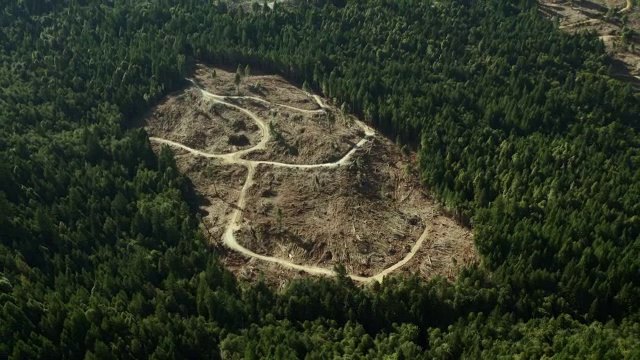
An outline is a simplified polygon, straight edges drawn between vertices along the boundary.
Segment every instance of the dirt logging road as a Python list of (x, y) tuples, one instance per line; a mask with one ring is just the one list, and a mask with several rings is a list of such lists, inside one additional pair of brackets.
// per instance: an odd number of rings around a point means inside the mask
[[(326, 113), (327, 109), (318, 95), (306, 94), (313, 98), (320, 108), (312, 111), (281, 104), (277, 104), (261, 98), (249, 96), (226, 96), (213, 94), (205, 90), (192, 80), (188, 79), (202, 94), (206, 98), (212, 101), (237, 110), (247, 115), (259, 126), (261, 133), (261, 139), (255, 146), (235, 152), (222, 154), (215, 154), (201, 151), (167, 139), (156, 137), (150, 137), (151, 141), (186, 150), (193, 155), (219, 159), (225, 164), (234, 164), (246, 167), (247, 171), (247, 176), (238, 198), (236, 206), (227, 224), (222, 237), (223, 243), (231, 249), (252, 258), (267, 262), (278, 264), (285, 267), (316, 275), (336, 275), (334, 271), (323, 267), (300, 265), (280, 258), (258, 254), (246, 248), (238, 243), (235, 234), (241, 227), (247, 192), (253, 184), (256, 167), (260, 165), (302, 169), (325, 168), (335, 168), (349, 164), (355, 153), (375, 137), (375, 131), (357, 119), (357, 124), (364, 132), (364, 137), (349, 151), (340, 159), (334, 162), (319, 164), (290, 164), (270, 161), (250, 160), (244, 159), (243, 156), (255, 151), (264, 150), (271, 137), (267, 123), (254, 113), (247, 109), (230, 102), (236, 100), (245, 100), (254, 101), (303, 113)], [(428, 225), (407, 254), (398, 262), (388, 267), (375, 275), (365, 277), (351, 274), (348, 276), (353, 280), (365, 283), (375, 281), (381, 282), (383, 278), (401, 267), (411, 260), (418, 251), (429, 234), (429, 227)]]

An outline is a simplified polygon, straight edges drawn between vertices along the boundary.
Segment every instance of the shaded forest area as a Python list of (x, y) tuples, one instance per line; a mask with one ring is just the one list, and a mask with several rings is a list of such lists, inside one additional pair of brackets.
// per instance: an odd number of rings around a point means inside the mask
[[(546, 355), (609, 358), (640, 358), (640, 98), (626, 85), (610, 78), (603, 43), (592, 35), (566, 35), (537, 15), (534, 1), (470, 0), (429, 2), (416, 0), (330, 1), (295, 1), (269, 9), (257, 4), (249, 11), (210, 1), (21, 1), (0, 5), (0, 143), (0, 353), (13, 358), (216, 358), (269, 357), (321, 359), (346, 355), (358, 358), (392, 355), (399, 358), (481, 358), (508, 354), (536, 358)], [(131, 128), (132, 121), (169, 92), (179, 88), (196, 60), (275, 72), (315, 88), (400, 142), (419, 149), (421, 178), (445, 206), (472, 224), (483, 264), (464, 270), (456, 282), (390, 279), (367, 289), (357, 287), (343, 274), (335, 279), (306, 278), (276, 292), (263, 284), (240, 284), (221, 266), (199, 230), (197, 217), (183, 199), (190, 190), (167, 148), (156, 157), (143, 130)]]

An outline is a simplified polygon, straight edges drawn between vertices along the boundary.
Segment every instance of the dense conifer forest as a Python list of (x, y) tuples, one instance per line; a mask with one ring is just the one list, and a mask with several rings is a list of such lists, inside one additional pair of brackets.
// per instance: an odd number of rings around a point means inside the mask
[[(270, 8), (261, 4), (246, 7), (210, 0), (75, 0), (71, 1), (11, 0), (0, 4), (0, 354), (16, 359), (201, 358), (378, 358), (492, 358), (498, 356), (546, 357), (640, 358), (640, 97), (627, 85), (611, 78), (603, 43), (594, 34), (568, 35), (540, 17), (532, 0), (373, 0), (293, 1)], [(463, 271), (456, 282), (390, 278), (370, 287), (358, 287), (341, 271), (336, 279), (308, 277), (279, 290), (241, 283), (223, 268), (198, 227), (198, 218), (183, 199), (191, 189), (176, 167), (172, 152), (166, 148), (156, 157), (145, 132), (132, 126), (135, 119), (169, 92), (181, 88), (196, 61), (235, 67), (240, 63), (308, 85), (358, 115), (391, 138), (417, 149), (423, 185), (447, 208), (473, 227), (482, 262)]]

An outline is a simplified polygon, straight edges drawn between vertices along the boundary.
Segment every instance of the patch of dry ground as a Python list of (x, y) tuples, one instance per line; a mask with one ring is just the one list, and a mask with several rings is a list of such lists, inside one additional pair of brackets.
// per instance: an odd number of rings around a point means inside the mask
[(577, 32), (592, 31), (596, 33), (604, 43), (607, 50), (615, 60), (612, 67), (612, 76), (631, 83), (638, 87), (640, 82), (640, 7), (636, 6), (629, 11), (620, 12), (626, 5), (626, 0), (605, 0), (599, 1), (585, 0), (581, 1), (545, 0), (540, 0), (540, 11), (542, 15), (550, 19), (557, 20), (561, 30), (573, 33)]
[(441, 275), (451, 280), (454, 280), (461, 265), (467, 265), (476, 262), (476, 252), (473, 244), (472, 233), (458, 224), (452, 219), (437, 211), (432, 218), (430, 223), (431, 227), (430, 240), (425, 246), (421, 247), (415, 257), (406, 265), (401, 270), (406, 273), (410, 273), (410, 271), (418, 271), (424, 278), (432, 278), (434, 273)]
[[(328, 112), (323, 111), (314, 99), (304, 92), (277, 76), (267, 76), (263, 75), (244, 77), (237, 89), (234, 83), (235, 73), (220, 69), (213, 69), (198, 65), (193, 78), (195, 82), (211, 93), (225, 96), (224, 101), (237, 105), (250, 111), (262, 118), (268, 125), (272, 136), (265, 149), (249, 153), (245, 158), (253, 160), (273, 161), (295, 164), (316, 164), (334, 161), (348, 152), (364, 135), (363, 131), (354, 121), (354, 117), (342, 113), (334, 108)], [(238, 98), (243, 95), (250, 98)], [(300, 111), (295, 109), (309, 110)]]
[(149, 115), (144, 118), (143, 125), (151, 136), (162, 138), (181, 143), (191, 148), (213, 153), (227, 153), (251, 147), (259, 141), (260, 133), (258, 126), (250, 118), (238, 111), (206, 100), (197, 89), (189, 88), (182, 92), (171, 95), (164, 101), (154, 108)]
[[(330, 273), (335, 263), (342, 263), (355, 281), (373, 281), (394, 273), (418, 272), (427, 279), (440, 274), (453, 279), (461, 265), (476, 261), (471, 231), (438, 212), (438, 208), (421, 187), (412, 166), (415, 162), (415, 154), (402, 155), (395, 144), (369, 130), (354, 118), (342, 115), (337, 109), (289, 84), (277, 76), (251, 76), (244, 79), (239, 91), (243, 97), (238, 97), (232, 73), (221, 70), (198, 66), (193, 82), (203, 89), (192, 86), (171, 96), (149, 113), (144, 122), (157, 150), (166, 143), (174, 149), (179, 170), (191, 180), (195, 193), (190, 200), (203, 214), (203, 224), (213, 244), (229, 246), (222, 254), (224, 264), (242, 279), (257, 280), (261, 273), (269, 284), (280, 285), (307, 273)], [(250, 140), (248, 145), (231, 147), (225, 144), (228, 138), (242, 133)], [(260, 93), (248, 93), (250, 84), (260, 80)], [(241, 119), (245, 122), (243, 127), (232, 126)]]
[[(309, 110), (319, 110), (319, 105), (302, 91), (279, 76), (267, 75), (252, 75), (243, 77), (237, 92), (234, 82), (235, 72), (228, 71), (218, 68), (214, 69), (201, 64), (196, 66), (193, 78), (208, 91), (217, 95), (230, 96), (235, 96), (239, 95), (260, 97), (267, 101), (278, 104), (285, 104), (297, 108)], [(243, 74), (245, 69), (241, 67)]]
[(421, 191), (414, 175), (390, 142), (378, 138), (354, 154), (355, 162), (335, 169), (290, 169), (267, 166), (260, 166), (254, 179), (254, 183), (247, 194), (247, 204), (256, 204), (245, 212), (245, 226), (237, 233), (238, 241), (246, 247), (258, 253), (293, 259), (298, 263), (330, 268), (336, 262), (344, 264), (349, 273), (365, 276), (373, 276), (401, 260), (424, 231), (426, 220), (432, 216), (434, 205)]
[(267, 148), (263, 151), (252, 152), (246, 156), (247, 159), (269, 161), (277, 161), (295, 164), (316, 164), (332, 162), (341, 158), (359, 142), (364, 136), (363, 130), (357, 126), (352, 117), (343, 115), (334, 110), (335, 117), (330, 117), (323, 113), (313, 113), (309, 114), (281, 108), (265, 109), (258, 110), (253, 107), (249, 106), (257, 114), (262, 118), (268, 120), (270, 129), (272, 133), (272, 140), (267, 143)]
[(198, 207), (210, 240), (214, 245), (218, 245), (232, 212), (236, 207), (236, 201), (247, 175), (247, 169), (239, 165), (223, 165), (217, 160), (185, 154), (176, 156), (176, 162), (181, 173), (187, 176), (196, 192), (190, 201)]

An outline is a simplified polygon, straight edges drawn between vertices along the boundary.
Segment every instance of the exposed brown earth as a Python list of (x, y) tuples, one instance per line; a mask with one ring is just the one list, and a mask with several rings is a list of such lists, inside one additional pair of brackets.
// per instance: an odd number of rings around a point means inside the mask
[(264, 150), (260, 150), (249, 153), (245, 158), (253, 160), (276, 161), (294, 164), (317, 164), (335, 161), (343, 156), (364, 136), (364, 132), (355, 122), (353, 117), (340, 114), (330, 117), (324, 112), (314, 108), (316, 112), (308, 113), (281, 107), (270, 107), (266, 104), (250, 99), (237, 100), (233, 99), (226, 100), (248, 109), (267, 122), (271, 135), (271, 139)]
[[(179, 170), (190, 178), (196, 193), (192, 201), (202, 212), (206, 230), (212, 243), (226, 247), (222, 255), (224, 263), (241, 278), (255, 280), (262, 274), (269, 283), (277, 285), (307, 274), (332, 275), (334, 263), (342, 263), (354, 280), (362, 282), (377, 281), (392, 273), (417, 272), (427, 279), (441, 274), (452, 279), (463, 264), (476, 261), (471, 231), (439, 213), (437, 206), (421, 188), (411, 164), (415, 163), (415, 154), (402, 155), (396, 145), (382, 137), (353, 117), (345, 116), (317, 96), (306, 93), (275, 76), (246, 76), (238, 88), (233, 82), (235, 74), (213, 69), (199, 66), (192, 82), (196, 85), (173, 95), (148, 115), (145, 123), (154, 143), (168, 145), (176, 150)], [(219, 137), (229, 138), (244, 134), (250, 142), (245, 146), (225, 147)], [(258, 79), (261, 92), (244, 95)], [(245, 117), (245, 126), (241, 128), (228, 125)]]
[(423, 232), (426, 225), (425, 219), (432, 217), (434, 205), (421, 191), (414, 175), (406, 165), (395, 146), (387, 141), (378, 138), (356, 152), (356, 161), (347, 166), (331, 169), (312, 169), (302, 170), (263, 166), (259, 167), (254, 178), (254, 183), (247, 193), (247, 204), (257, 204), (245, 213), (245, 227), (237, 234), (240, 244), (254, 251), (279, 257), (293, 259), (302, 264), (329, 267), (336, 262), (345, 264), (349, 273), (365, 276), (371, 276), (400, 261)]
[[(279, 76), (267, 75), (251, 75), (247, 78), (243, 77), (239, 87), (239, 91), (237, 91), (234, 82), (235, 73), (219, 69), (215, 69), (201, 65), (197, 65), (193, 77), (203, 88), (212, 93), (225, 96), (235, 96), (239, 95), (259, 97), (269, 102), (277, 104), (283, 104), (301, 109), (310, 110), (319, 110), (319, 105), (302, 91)], [(241, 67), (243, 73), (245, 68)], [(213, 74), (215, 70), (215, 77)]]
[(178, 95), (169, 96), (166, 100), (153, 109), (152, 114), (146, 117), (143, 124), (151, 136), (159, 137), (178, 142), (192, 148), (213, 153), (226, 153), (248, 148), (259, 141), (260, 133), (258, 126), (246, 115), (217, 103), (212, 103), (204, 98), (198, 89), (191, 88)]
[(225, 230), (231, 214), (236, 207), (236, 201), (247, 175), (247, 169), (239, 165), (222, 165), (218, 160), (188, 155), (177, 156), (176, 161), (180, 172), (187, 176), (196, 190), (195, 199), (190, 199), (199, 209), (210, 240), (215, 245), (221, 245), (220, 240)]

